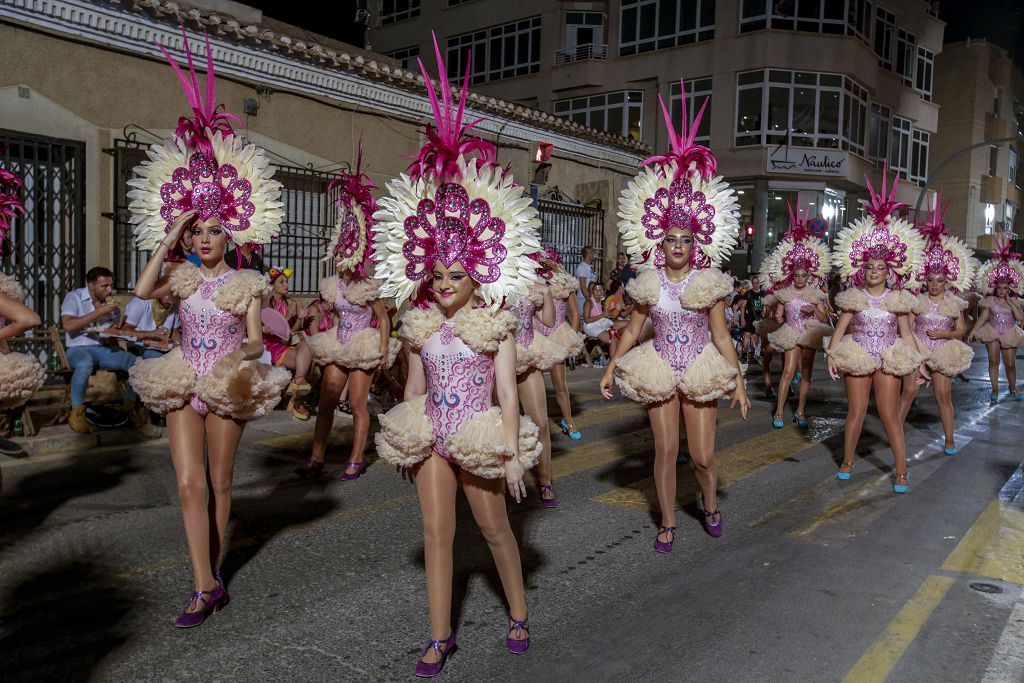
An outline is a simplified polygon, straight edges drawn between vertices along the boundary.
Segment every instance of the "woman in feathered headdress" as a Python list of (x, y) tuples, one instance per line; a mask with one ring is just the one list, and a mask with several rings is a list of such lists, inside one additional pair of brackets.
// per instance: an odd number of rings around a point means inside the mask
[(754, 329), (759, 338), (761, 353), (762, 376), (764, 385), (765, 398), (771, 400), (776, 398), (777, 394), (773, 387), (771, 369), (774, 352), (767, 336), (777, 330), (782, 326), (771, 313), (779, 303), (775, 293), (778, 280), (781, 280), (781, 266), (777, 253), (773, 250), (764, 259), (758, 274), (758, 278), (764, 292), (764, 297), (762, 301), (762, 309), (764, 313), (761, 318), (754, 323)]
[[(192, 107), (193, 118), (181, 117), (174, 137), (149, 149), (149, 160), (136, 167), (129, 198), (138, 249), (151, 252), (149, 262), (137, 281), (135, 294), (145, 300), (172, 294), (180, 304), (182, 345), (159, 358), (138, 361), (130, 371), (130, 381), (149, 409), (165, 415), (194, 575), (194, 592), (175, 625), (182, 628), (197, 626), (228, 603), (228, 593), (219, 573), (223, 538), (230, 511), (234, 457), (246, 421), (263, 416), (274, 408), (290, 380), (288, 371), (258, 362), (264, 351), (261, 324), (261, 299), (269, 294), (268, 283), (258, 271), (232, 269), (225, 261), (226, 246), (263, 245), (277, 237), (283, 217), (279, 187), (264, 151), (235, 134), (230, 123), (237, 118), (223, 112), (216, 101), (213, 62), (208, 40), (205, 96), (200, 90), (188, 41), (182, 28), (189, 71), (187, 77), (172, 57), (164, 51)], [(200, 257), (201, 266), (179, 263), (161, 276), (164, 261), (181, 243)]]
[(329, 191), (338, 188), (338, 217), (325, 260), (332, 261), (337, 272), (320, 283), (320, 298), (334, 305), (338, 320), (336, 328), (311, 336), (308, 341), (315, 360), (324, 367), (312, 452), (308, 463), (295, 471), (301, 477), (316, 477), (323, 472), (327, 444), (339, 399), (345, 389), (353, 420), (353, 439), (347, 466), (338, 477), (345, 481), (358, 479), (365, 470), (364, 449), (369, 432), (370, 420), (367, 403), (375, 371), (390, 368), (400, 348), (399, 341), (390, 338), (390, 318), (380, 294), (381, 282), (374, 278), (374, 215), (376, 202), (372, 194), (374, 188), (362, 168), (362, 147), (360, 142), (355, 171), (342, 173), (340, 178), (332, 182)]
[(811, 382), (815, 354), (820, 347), (824, 336), (830, 333), (825, 296), (820, 287), (829, 271), (831, 255), (824, 241), (814, 237), (806, 227), (806, 216), (794, 215), (790, 206), (791, 227), (768, 259), (778, 267), (777, 279), (773, 284), (776, 302), (771, 313), (781, 327), (766, 336), (773, 350), (784, 353), (784, 365), (773, 422), (773, 428), (783, 428), (783, 412), (791, 383), (800, 372), (798, 404), (793, 418), (802, 428), (808, 424), (805, 409)]
[[(916, 299), (901, 286), (920, 263), (924, 249), (924, 238), (907, 221), (893, 213), (906, 205), (895, 202), (899, 179), (894, 179), (891, 194), (887, 195), (884, 171), (881, 193), (876, 193), (868, 181), (871, 200), (867, 207), (867, 216), (858, 219), (838, 233), (833, 250), (833, 263), (850, 285), (835, 298), (841, 313), (826, 353), (829, 373), (835, 381), (844, 374), (849, 406), (846, 421), (843, 462), (836, 477), (843, 480), (849, 479), (871, 392), (875, 393), (876, 405), (895, 459), (893, 490), (900, 494), (908, 490), (903, 423), (899, 416), (900, 378), (919, 371), (924, 379), (928, 376), (923, 364), (924, 358), (911, 331), (908, 315), (915, 305)], [(846, 334), (851, 324), (856, 328), (852, 334)]]
[(1019, 401), (1023, 399), (1017, 389), (1015, 359), (1017, 347), (1024, 346), (1024, 331), (1020, 328), (1024, 320), (1024, 313), (1019, 297), (1024, 296), (1024, 267), (1019, 254), (1011, 252), (1011, 241), (1005, 235), (998, 243), (994, 256), (982, 265), (978, 274), (978, 289), (987, 292), (980, 305), (981, 311), (969, 338), (986, 344), (989, 359), (988, 368), (992, 390), (990, 400), (998, 401), (998, 381), (1000, 356), (1004, 366), (1011, 399)]
[(455, 647), (456, 637), (451, 622), (451, 585), (456, 493), (461, 486), (493, 555), (509, 607), (506, 646), (513, 653), (525, 652), (529, 643), (526, 602), (518, 546), (508, 521), (504, 496), (505, 487), (518, 503), (525, 496), (524, 473), (539, 457), (538, 426), (519, 414), (516, 375), (517, 316), (500, 308), (507, 299), (526, 295), (536, 279), (535, 262), (528, 255), (538, 251), (539, 215), (522, 189), (496, 164), (494, 145), (467, 135), (473, 124), (462, 123), (468, 84), (468, 67), (458, 103), (454, 101), (435, 37), (441, 101), (425, 68), (420, 63), (437, 126), (427, 125), (427, 142), (406, 174), (389, 182), (375, 217), (377, 276), (383, 280), (381, 295), (394, 298), (398, 307), (411, 298), (416, 306), (403, 315), (400, 333), (411, 349), (404, 401), (380, 418), (381, 430), (376, 436), (377, 454), (386, 461), (412, 471), (419, 495), (425, 534), (424, 547), (431, 635), (415, 668), (418, 676), (436, 676)]
[[(704, 108), (699, 111), (687, 133), (686, 95), (683, 87), (682, 129), (677, 135), (667, 109), (659, 96), (671, 143), (670, 153), (645, 160), (645, 167), (620, 194), (619, 228), (621, 239), (641, 274), (626, 285), (635, 307), (599, 385), (604, 396), (611, 399), (613, 381), (628, 398), (647, 404), (655, 442), (655, 478), (662, 520), (654, 545), (658, 552), (671, 552), (675, 534), (676, 470), (681, 422), (685, 424), (691, 459), (702, 494), (703, 526), (713, 538), (722, 535), (722, 520), (717, 499), (717, 479), (714, 444), (718, 398), (732, 392), (732, 407), (739, 405), (745, 420), (749, 406), (741, 371), (725, 318), (725, 299), (733, 292), (732, 279), (719, 269), (736, 242), (739, 230), (736, 197), (721, 177), (715, 177), (717, 161), (708, 148), (693, 143)], [(633, 349), (648, 318), (653, 321), (654, 339)]]
[[(23, 304), (27, 293), (14, 277), (0, 273), (0, 410), (6, 411), (21, 407), (42, 385), (45, 379), (45, 370), (36, 359), (29, 355), (9, 351), (5, 340), (15, 337), (40, 324), (40, 316)], [(22, 196), (22, 180), (18, 175), (6, 169), (0, 168), (0, 258), (5, 255), (11, 241), (10, 232), (15, 217), (25, 214)]]
[[(967, 301), (956, 294), (970, 288), (978, 266), (971, 250), (958, 238), (947, 234), (943, 219), (946, 211), (941, 205), (941, 194), (929, 221), (919, 228), (927, 242), (922, 262), (913, 272), (913, 279), (919, 290), (910, 320), (919, 347), (926, 356), (945, 437), (944, 452), (950, 455), (956, 454), (953, 426), (954, 413), (951, 397), (952, 378), (969, 369), (973, 358), (973, 350), (960, 340), (967, 334), (963, 311), (967, 306)], [(903, 388), (900, 403), (900, 417), (905, 423), (912, 403), (922, 387), (911, 374), (903, 378)]]
[[(573, 424), (570, 399), (566, 376), (566, 360), (575, 357), (582, 351), (585, 338), (578, 330), (580, 326), (580, 315), (576, 294), (579, 288), (579, 280), (564, 270), (560, 254), (549, 245), (535, 257), (538, 263), (538, 273), (542, 279), (546, 280), (554, 303), (554, 325), (548, 326), (537, 316), (534, 321), (536, 329), (556, 344), (559, 349), (558, 361), (549, 368), (557, 404), (562, 415), (560, 425), (563, 433), (573, 440), (578, 440), (583, 437)], [(555, 500), (552, 489), (550, 500)], [(542, 491), (542, 502), (546, 492)]]

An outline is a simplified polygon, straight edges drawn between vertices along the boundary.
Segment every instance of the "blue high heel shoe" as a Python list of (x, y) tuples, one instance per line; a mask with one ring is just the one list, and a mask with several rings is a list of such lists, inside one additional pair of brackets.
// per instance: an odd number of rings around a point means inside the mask
[(794, 412), (793, 419), (798, 425), (798, 426), (802, 428), (808, 426), (809, 420), (804, 416), (802, 416), (798, 413)]
[(943, 452), (948, 455), (956, 455), (958, 451), (956, 448), (943, 447)]
[(1024, 401), (1024, 395), (1023, 395), (1016, 391), (1010, 391), (1009, 394), (1012, 400), (1020, 402), (1020, 401)]
[[(909, 489), (909, 480), (907, 474), (900, 475), (896, 474), (894, 478), (893, 489), (894, 493), (906, 493)], [(903, 484), (898, 483), (902, 479), (907, 482)]]
[(571, 430), (570, 427), (563, 418), (560, 422), (560, 425), (563, 433), (568, 436), (572, 440), (578, 440), (582, 439), (582, 434), (573, 426)]
[(990, 402), (998, 402), (999, 398), (998, 396), (998, 392), (992, 392), (990, 395)]
[(780, 429), (784, 427), (784, 421), (779, 417), (775, 417), (772, 422), (772, 426), (776, 429)]
[[(852, 475), (852, 471), (853, 465), (851, 464), (849, 465), (851, 472), (843, 472), (841, 468), (837, 473), (836, 476), (838, 480), (850, 480)], [(841, 467), (846, 465), (844, 463)]]

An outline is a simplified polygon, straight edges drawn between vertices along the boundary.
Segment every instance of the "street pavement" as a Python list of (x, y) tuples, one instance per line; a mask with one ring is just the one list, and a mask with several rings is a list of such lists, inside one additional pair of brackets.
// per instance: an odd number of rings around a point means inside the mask
[[(534, 488), (523, 505), (510, 504), (512, 524), (521, 545), (530, 609), (531, 649), (519, 658), (504, 651), (505, 607), (490, 555), (462, 500), (456, 541), (455, 608), (459, 646), (441, 681), (839, 681), (1024, 681), (1024, 477), (1021, 472), (1024, 404), (1006, 401), (990, 405), (983, 361), (969, 371), (971, 382), (954, 384), (959, 455), (946, 456), (930, 390), (922, 392), (907, 429), (911, 489), (900, 497), (890, 491), (891, 458), (879, 420), (869, 417), (852, 481), (839, 482), (845, 393), (818, 368), (808, 410), (811, 427), (774, 430), (756, 373), (749, 376), (754, 408), (747, 422), (721, 404), (717, 445), (725, 534), (716, 541), (701, 530), (690, 466), (679, 466), (680, 526), (672, 554), (654, 553), (652, 441), (643, 409), (621, 398), (605, 403), (597, 392), (598, 368), (579, 368), (569, 376), (581, 442), (554, 435), (554, 468), (560, 508), (543, 511)], [(5, 488), (0, 500), (0, 681), (408, 681), (428, 632), (420, 515), (414, 488), (381, 462), (354, 483), (334, 479), (344, 464), (351, 422), (339, 416), (329, 454), (331, 476), (299, 482), (291, 471), (308, 457), (313, 426), (280, 412), (248, 426), (238, 458), (229, 546), (224, 565), (232, 604), (201, 627), (185, 631), (172, 627), (192, 588), (190, 572), (166, 441), (1, 461)]]

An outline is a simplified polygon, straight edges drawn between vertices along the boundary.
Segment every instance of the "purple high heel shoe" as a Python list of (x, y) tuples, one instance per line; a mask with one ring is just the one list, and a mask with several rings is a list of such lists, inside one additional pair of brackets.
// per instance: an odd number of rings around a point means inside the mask
[[(657, 535), (654, 546), (656, 551), (660, 553), (669, 553), (672, 551), (676, 527), (671, 527), (661, 526)], [(663, 534), (671, 534), (671, 539), (666, 542), (659, 541), (657, 537)]]
[[(218, 583), (212, 591), (197, 591), (193, 593), (186, 609), (175, 621), (175, 626), (179, 628), (191, 628), (203, 624), (208, 617), (216, 613), (226, 605), (229, 599), (222, 583)], [(201, 602), (203, 607), (195, 611), (187, 611), (190, 607)]]
[(718, 509), (712, 512), (704, 511), (703, 525), (706, 532), (713, 538), (719, 538), (722, 534), (722, 516), (720, 510)]
[[(510, 623), (507, 637), (506, 638), (506, 647), (509, 652), (513, 654), (523, 654), (529, 649), (529, 633), (528, 618), (520, 621), (513, 619), (510, 613), (508, 618)], [(511, 634), (518, 630), (523, 630), (527, 632), (526, 638), (521, 640), (514, 639)]]
[[(359, 462), (349, 461), (346, 467), (338, 477), (341, 481), (349, 481), (358, 479), (365, 471), (367, 467), (366, 460)], [(357, 467), (356, 471), (351, 473), (347, 470), (354, 465)]]
[[(549, 509), (553, 509), (558, 507), (558, 500), (554, 493), (553, 487), (550, 485), (540, 485), (540, 495), (542, 507)], [(550, 498), (544, 498), (544, 493), (549, 491), (553, 496)]]
[[(435, 640), (429, 641), (423, 648), (421, 652), (421, 659), (416, 663), (415, 676), (424, 678), (434, 677), (440, 674), (445, 664), (453, 655), (456, 648), (456, 636), (454, 630), (447, 640), (443, 641)], [(431, 648), (439, 654), (440, 658), (437, 662), (428, 663), (421, 660)], [(442, 651), (442, 644), (446, 645)]]

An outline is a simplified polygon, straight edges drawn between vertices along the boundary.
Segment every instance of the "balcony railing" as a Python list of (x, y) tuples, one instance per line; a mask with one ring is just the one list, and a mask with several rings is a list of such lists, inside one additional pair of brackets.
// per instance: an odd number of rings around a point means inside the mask
[(576, 46), (572, 48), (563, 48), (556, 51), (555, 60), (555, 65), (585, 60), (606, 60), (607, 56), (607, 45), (590, 43)]

